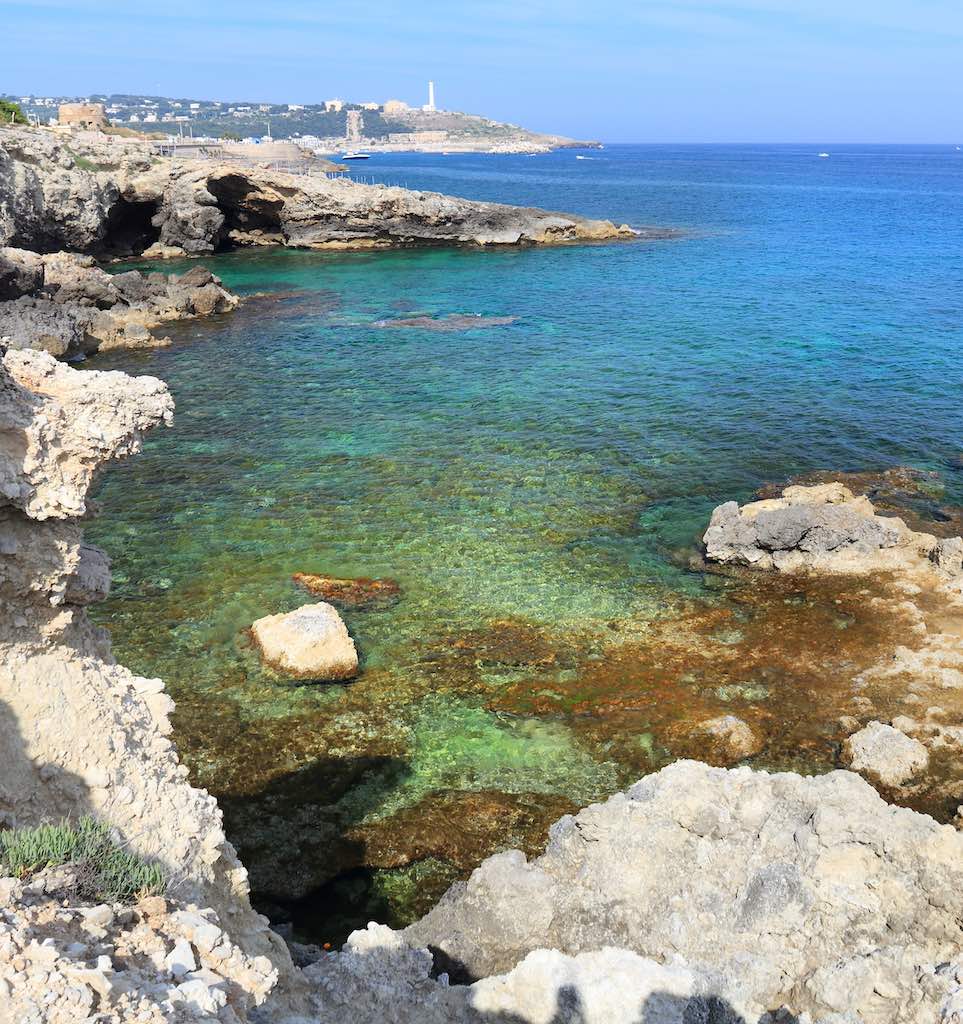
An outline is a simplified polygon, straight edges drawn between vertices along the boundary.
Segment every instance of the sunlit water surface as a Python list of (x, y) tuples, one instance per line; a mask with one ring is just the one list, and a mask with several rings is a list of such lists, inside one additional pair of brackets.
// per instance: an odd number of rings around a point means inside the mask
[[(110, 627), (117, 656), (135, 671), (163, 677), (178, 702), (177, 738), (197, 782), (223, 797), (232, 836), (251, 863), (257, 893), (276, 916), (293, 916), (308, 934), (337, 935), (371, 914), (399, 922), (471, 864), (443, 849), (425, 851), (424, 822), (439, 807), (459, 827), (458, 794), (482, 794), (508, 816), (482, 828), (472, 857), (526, 839), (566, 808), (603, 796), (674, 755), (671, 731), (658, 731), (666, 705), (690, 698), (645, 682), (651, 668), (644, 644), (618, 671), (618, 705), (634, 713), (607, 718), (585, 672), (680, 608), (725, 604), (729, 585), (690, 567), (690, 556), (714, 504), (812, 469), (882, 469), (907, 464), (937, 474), (927, 479), (936, 503), (961, 504), (961, 350), (963, 350), (963, 154), (949, 148), (613, 147), (577, 161), (574, 153), (505, 157), (380, 156), (363, 166), (365, 177), (474, 197), (556, 208), (687, 231), (680, 241), (498, 252), (436, 249), (338, 255), (260, 251), (204, 261), (242, 294), (268, 293), (233, 314), (202, 323), (175, 326), (171, 348), (91, 359), (91, 367), (154, 374), (168, 381), (177, 403), (176, 425), (148, 439), (144, 454), (107, 474), (100, 496), (105, 513), (87, 531), (112, 554), (115, 575), (112, 598), (96, 613)], [(312, 600), (290, 580), (294, 572), (393, 578), (403, 598), (389, 608), (344, 612), (363, 657), (363, 676), (351, 685), (298, 685), (264, 669), (245, 629), (257, 618)], [(761, 762), (792, 761), (767, 704), (785, 673), (736, 694), (741, 714), (765, 719), (771, 745)], [(384, 321), (413, 315), (481, 314), (515, 322), (458, 331), (385, 327)], [(668, 682), (726, 708), (684, 666)], [(372, 853), (378, 822), (400, 856)], [(277, 864), (277, 846), (289, 846), (291, 864)], [(825, 750), (803, 765), (828, 767)]]

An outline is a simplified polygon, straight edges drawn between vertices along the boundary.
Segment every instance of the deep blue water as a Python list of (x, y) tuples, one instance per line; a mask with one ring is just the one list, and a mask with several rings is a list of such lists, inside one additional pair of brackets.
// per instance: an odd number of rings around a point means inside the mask
[[(91, 364), (156, 374), (170, 383), (178, 406), (175, 428), (152, 435), (144, 455), (107, 474), (104, 513), (89, 533), (115, 557), (115, 594), (103, 610), (120, 659), (139, 671), (163, 676), (178, 699), (202, 696), (242, 725), (311, 714), (311, 743), (303, 741), (304, 717), (291, 726), (291, 750), (264, 749), (264, 760), (292, 770), (321, 755), (331, 759), (377, 752), (404, 757), (409, 773), (373, 798), (368, 780), (351, 791), (374, 819), (438, 792), (470, 789), (554, 793), (582, 801), (609, 792), (631, 769), (611, 743), (586, 739), (565, 716), (506, 716), (488, 708), (492, 697), (530, 672), (483, 662), (469, 681), (440, 679), (430, 668), (457, 638), (511, 618), (595, 658), (610, 640), (613, 620), (636, 632), (680, 595), (703, 595), (704, 583), (684, 559), (717, 502), (748, 497), (760, 484), (816, 469), (859, 470), (905, 465), (938, 473), (931, 486), (941, 503), (963, 504), (963, 437), (963, 154), (950, 147), (834, 147), (826, 160), (815, 146), (633, 146), (535, 156), (378, 156), (356, 169), (357, 176), (477, 198), (536, 205), (628, 222), (684, 228), (681, 240), (524, 250), (423, 250), (340, 254), (265, 250), (205, 260), (238, 290), (290, 293), (206, 323), (177, 328), (171, 348), (98, 357)], [(295, 571), (398, 578), (405, 598), (390, 610), (345, 613), (366, 662), (362, 679), (348, 687), (293, 687), (262, 669), (243, 632), (253, 619), (306, 601), (289, 577)], [(515, 323), (459, 332), (377, 326), (379, 321), (413, 314), (512, 316)], [(228, 784), (202, 730), (189, 755), (197, 779), (215, 790)], [(561, 659), (557, 678), (579, 670)]]

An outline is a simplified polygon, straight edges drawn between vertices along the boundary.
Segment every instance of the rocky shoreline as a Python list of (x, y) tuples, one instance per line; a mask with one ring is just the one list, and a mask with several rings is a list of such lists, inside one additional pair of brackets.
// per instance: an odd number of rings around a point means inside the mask
[(115, 348), (153, 347), (170, 343), (151, 332), (166, 323), (227, 312), (237, 307), (239, 299), (203, 266), (196, 266), (182, 275), (146, 274), (133, 270), (112, 276), (97, 266), (93, 257), (61, 252), (43, 255), (10, 247), (0, 248), (0, 343), (11, 349), (31, 349), (45, 351), (58, 358), (71, 360)]
[[(468, 203), (460, 213), (413, 192), (371, 212), (371, 195), (300, 183), (290, 196), (283, 176), (266, 173), (225, 191), (220, 172), (155, 168), (133, 149), (105, 170), (90, 170), (39, 133), (0, 131), (0, 239), (20, 247), (0, 252), (0, 348), (0, 828), (11, 829), (90, 814), (110, 827), (127, 849), (164, 869), (169, 891), (130, 902), (90, 900), (68, 868), (0, 879), (0, 1021), (169, 1021), (470, 1024), (922, 1024), (963, 1022), (963, 833), (886, 799), (910, 803), (925, 790), (951, 798), (963, 784), (963, 541), (912, 529), (838, 482), (785, 488), (778, 497), (716, 508), (703, 541), (709, 562), (801, 578), (886, 578), (890, 590), (866, 599), (907, 620), (913, 641), (887, 649), (855, 679), (842, 756), (854, 770), (811, 777), (678, 761), (605, 801), (556, 821), (544, 854), (530, 861), (517, 849), (489, 857), (421, 920), (401, 933), (377, 924), (355, 933), (341, 952), (285, 943), (250, 906), (246, 871), (225, 834), (217, 801), (190, 783), (170, 738), (173, 704), (161, 680), (137, 677), (114, 661), (106, 635), (91, 624), (84, 609), (110, 590), (108, 556), (83, 540), (82, 521), (96, 513), (89, 490), (105, 463), (138, 453), (147, 431), (171, 422), (174, 402), (160, 379), (72, 368), (54, 358), (81, 355), (95, 345), (145, 343), (138, 327), (230, 309), (237, 300), (201, 267), (182, 277), (104, 274), (90, 259), (58, 250), (104, 255), (158, 243), (194, 253), (232, 244), (390, 244), (391, 240), (488, 243), (575, 240), (617, 229), (530, 211)], [(756, 735), (735, 715), (705, 721), (701, 742), (734, 764), (753, 753)], [(391, 582), (300, 576), (307, 591), (344, 602), (396, 598)], [(160, 237), (134, 231), (128, 206), (146, 204)], [(30, 164), (38, 146), (55, 171)]]
[[(6, 776), (1, 807), (8, 827), (91, 810), (119, 830), (138, 851), (164, 864), (177, 883), (166, 902), (98, 910), (64, 891), (63, 881), (3, 882), (0, 976), (18, 1013), (45, 1012), (49, 1021), (70, 1020), (78, 1005), (96, 1008), (104, 1020), (126, 1020), (135, 1007), (145, 1020), (303, 1020), (494, 1021), (503, 1013), (531, 1024), (578, 1005), (585, 1021), (631, 1022), (644, 1007), (646, 1021), (787, 1020), (891, 1022), (958, 1021), (963, 1004), (959, 894), (963, 880), (963, 835), (922, 815), (888, 806), (859, 778), (844, 771), (813, 779), (679, 762), (613, 798), (556, 824), (545, 855), (529, 864), (517, 851), (492, 857), (405, 934), (373, 925), (337, 953), (295, 948), (303, 971), (247, 901), (245, 873), (224, 837), (215, 801), (188, 784), (168, 738), (170, 703), (159, 680), (138, 679), (112, 661), (104, 636), (88, 624), (82, 606), (103, 596), (108, 586), (106, 557), (83, 543), (78, 518), (89, 514), (87, 491), (103, 460), (136, 452), (144, 431), (171, 418), (171, 402), (160, 380), (68, 368), (42, 352), (8, 352), (4, 358), (2, 479), (5, 505), (0, 693), (5, 712), (2, 742), (14, 775)], [(791, 571), (870, 571), (882, 562), (932, 584), (954, 602), (961, 582), (952, 545), (876, 518), (868, 504), (837, 488), (796, 489), (756, 507), (720, 506), (706, 537), (709, 557), (755, 561), (760, 550)], [(178, 956), (191, 968), (176, 974)], [(838, 532), (818, 533), (829, 520)]]
[(0, 244), (46, 253), (62, 250), (105, 258), (142, 255), (150, 258), (207, 254), (233, 247), (280, 245), (313, 249), (372, 249), (403, 245), (541, 245), (676, 236), (676, 232), (658, 229), (634, 230), (627, 226), (560, 213), (475, 201), (394, 187), (366, 185), (318, 174), (299, 175), (217, 161), (161, 159), (146, 143), (106, 136), (66, 139), (40, 129), (0, 128)]

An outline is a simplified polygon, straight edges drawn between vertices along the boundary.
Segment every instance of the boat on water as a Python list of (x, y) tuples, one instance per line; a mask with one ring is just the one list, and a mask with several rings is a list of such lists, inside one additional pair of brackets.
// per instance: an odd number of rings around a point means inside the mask
[(350, 152), (343, 153), (341, 157), (342, 160), (365, 160), (370, 158), (370, 155), (366, 153), (355, 151), (348, 151)]
[(823, 158), (827, 158), (831, 155), (827, 152), (820, 152), (819, 154), (818, 152), (818, 157)]

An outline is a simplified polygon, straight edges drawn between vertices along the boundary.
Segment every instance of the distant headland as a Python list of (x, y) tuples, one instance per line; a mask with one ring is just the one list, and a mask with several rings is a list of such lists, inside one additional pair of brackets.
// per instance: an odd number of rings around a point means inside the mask
[(65, 118), (83, 118), (85, 125), (197, 139), (257, 142), (264, 140), (289, 140), (305, 149), (322, 154), (340, 153), (345, 148), (379, 152), (461, 152), (540, 153), (562, 148), (599, 148), (599, 143), (538, 132), (472, 114), (442, 109), (436, 105), (434, 82), (428, 82), (427, 102), (419, 106), (397, 99), (359, 103), (336, 98), (313, 104), (285, 104), (181, 98), (133, 94), (102, 94), (79, 97), (29, 95), (0, 97), (18, 103), (25, 116), (35, 125), (62, 124)]

